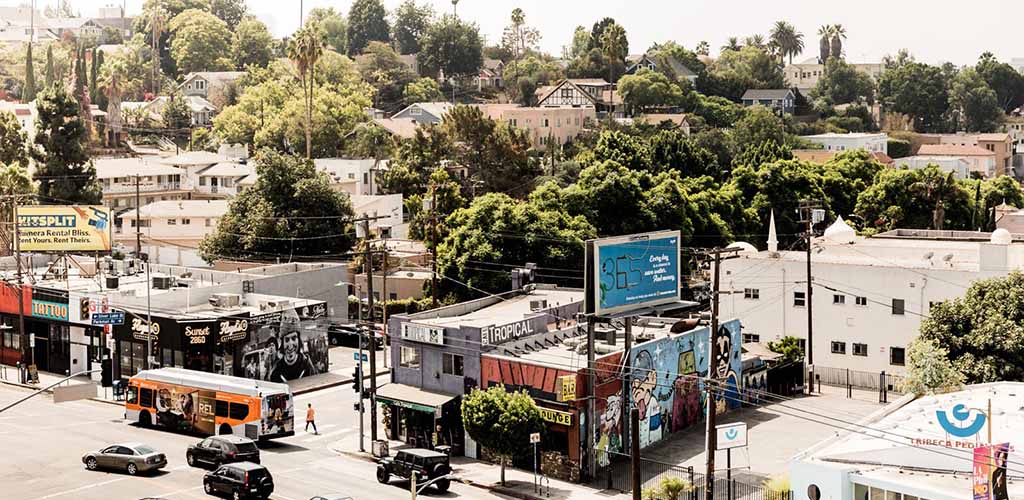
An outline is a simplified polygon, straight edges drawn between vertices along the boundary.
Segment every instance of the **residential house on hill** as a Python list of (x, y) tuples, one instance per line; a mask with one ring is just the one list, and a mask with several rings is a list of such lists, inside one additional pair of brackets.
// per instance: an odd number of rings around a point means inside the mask
[(621, 117), (624, 106), (613, 85), (602, 79), (565, 79), (554, 85), (538, 89), (537, 99), (538, 107), (594, 107), (598, 116), (604, 116), (610, 114), (614, 117)]
[(186, 96), (197, 96), (209, 101), (217, 109), (222, 109), (231, 103), (237, 93), (237, 82), (246, 72), (224, 71), (222, 72), (197, 72), (188, 74), (178, 88)]
[(378, 181), (379, 173), (387, 169), (388, 164), (386, 160), (377, 163), (373, 158), (361, 159), (327, 158), (314, 159), (315, 168), (328, 174), (332, 181), (332, 185), (336, 190), (345, 192), (351, 195), (372, 195), (379, 194), (381, 189)]
[(878, 152), (888, 154), (888, 135), (884, 133), (827, 133), (807, 136), (802, 137), (811, 142), (821, 145), (825, 151), (836, 152), (860, 150), (865, 150), (871, 152)]
[(633, 75), (643, 67), (652, 71), (658, 71), (678, 81), (688, 81), (694, 84), (698, 75), (692, 70), (684, 65), (676, 58), (666, 54), (660, 54), (654, 55), (646, 53), (627, 56), (626, 61), (627, 67), (626, 74)]
[(686, 114), (678, 113), (648, 113), (633, 118), (634, 123), (644, 123), (649, 125), (662, 126), (669, 124), (673, 127), (681, 131), (688, 136), (691, 132), (691, 125), (688, 120)]
[(996, 168), (996, 175), (1013, 175), (1014, 140), (1011, 134), (1006, 132), (968, 134), (963, 132), (954, 134), (921, 134), (922, 144), (933, 144), (967, 146), (976, 146), (989, 150), (995, 154)]
[(970, 145), (938, 144), (923, 144), (918, 151), (918, 156), (950, 157), (964, 159), (970, 166), (970, 171), (986, 178), (992, 178), (1001, 175), (1001, 171), (997, 168), (996, 153), (980, 146)]
[(447, 102), (423, 102), (412, 104), (393, 115), (391, 119), (411, 119), (420, 124), (437, 124), (441, 122), (446, 114), (455, 106), (451, 103)]
[[(218, 109), (217, 107), (203, 97), (196, 95), (185, 95), (178, 98), (184, 99), (187, 106), (190, 112), (192, 126), (207, 126), (212, 124), (212, 119), (215, 115)], [(143, 108), (149, 111), (151, 116), (155, 119), (162, 119), (164, 110), (171, 100), (170, 96), (160, 96), (149, 102), (144, 104)], [(124, 104), (122, 102), (122, 110), (127, 109)]]
[(505, 65), (503, 61), (496, 59), (484, 58), (483, 65), (479, 70), (474, 79), (478, 92), (486, 88), (500, 89), (504, 88), (504, 83), (503, 74)]
[(905, 168), (914, 170), (923, 169), (929, 166), (936, 166), (944, 172), (953, 172), (956, 179), (966, 179), (970, 178), (970, 163), (965, 159), (961, 157), (943, 156), (928, 156), (916, 155), (902, 158), (895, 160), (895, 166), (899, 168)]
[(741, 99), (744, 106), (762, 105), (771, 109), (781, 116), (787, 114), (794, 114), (796, 107), (796, 97), (794, 93), (791, 89), (749, 89), (744, 94)]
[(121, 213), (115, 220), (115, 240), (131, 243), (136, 239), (136, 216), (140, 225), (143, 241), (156, 243), (168, 243), (179, 247), (197, 248), (200, 241), (206, 236), (216, 231), (218, 221), (228, 212), (229, 200), (223, 199), (208, 199), (204, 200), (180, 200), (158, 201), (142, 206), (138, 211), (130, 210)]
[(375, 118), (372, 122), (396, 138), (409, 139), (414, 138), (418, 125), (417, 121), (411, 118)]
[(596, 113), (594, 107), (524, 107), (514, 104), (485, 104), (478, 107), (490, 118), (527, 131), (532, 145), (536, 147), (540, 147), (561, 145), (571, 141), (581, 133), (589, 123), (596, 120)]
[[(795, 159), (816, 163), (826, 163), (842, 152), (838, 150), (814, 149), (796, 149), (791, 152)], [(897, 163), (883, 151), (871, 151), (872, 156), (880, 163), (887, 166), (892, 166)]]
[[(796, 88), (805, 95), (817, 86), (818, 81), (825, 75), (825, 65), (819, 63), (817, 57), (812, 57), (800, 63), (796, 63), (785, 66), (784, 73), (787, 84)], [(883, 63), (851, 63), (854, 69), (869, 76), (877, 83), (885, 69)]]

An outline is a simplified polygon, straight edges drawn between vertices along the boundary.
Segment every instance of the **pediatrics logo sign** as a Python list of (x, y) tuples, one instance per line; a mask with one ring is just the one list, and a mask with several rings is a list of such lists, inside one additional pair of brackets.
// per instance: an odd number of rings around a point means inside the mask
[(679, 299), (680, 283), (679, 279), (680, 231), (666, 231), (589, 241), (587, 249), (588, 266), (587, 301), (587, 311), (605, 315), (675, 302)]
[(936, 420), (947, 437), (943, 439), (923, 437), (914, 437), (909, 440), (915, 445), (934, 446), (951, 448), (974, 449), (990, 444), (982, 442), (981, 434), (986, 428), (988, 421), (986, 414), (979, 410), (969, 408), (962, 404), (957, 404), (948, 410), (940, 409), (935, 412)]

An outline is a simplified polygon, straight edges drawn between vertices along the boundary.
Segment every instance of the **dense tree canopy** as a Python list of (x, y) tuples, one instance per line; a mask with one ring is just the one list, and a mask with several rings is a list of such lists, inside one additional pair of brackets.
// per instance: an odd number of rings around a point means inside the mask
[(27, 137), (16, 117), (13, 113), (6, 111), (0, 111), (0, 165), (18, 165), (23, 167), (27, 167), (29, 158), (27, 144)]
[(421, 40), (421, 50), (418, 55), (421, 74), (435, 76), (442, 72), (446, 78), (463, 77), (475, 74), (483, 64), (482, 48), (483, 44), (478, 28), (475, 24), (465, 22), (453, 16), (447, 15), (430, 26)]
[(95, 178), (95, 171), (85, 151), (86, 129), (80, 114), (79, 104), (66, 91), (62, 86), (55, 85), (44, 90), (39, 94), (37, 102), (38, 117), (33, 155), (37, 164), (35, 178), (39, 183), (39, 193), (47, 203), (62, 204), (78, 203), (85, 204), (99, 204), (101, 197), (101, 189)]
[(348, 24), (343, 15), (338, 12), (332, 7), (319, 7), (311, 10), (307, 18), (307, 23), (314, 23), (319, 25), (323, 38), (324, 44), (336, 52), (343, 54), (347, 53), (348, 41)]
[(972, 68), (966, 68), (958, 73), (952, 80), (949, 93), (949, 103), (950, 109), (954, 114), (954, 129), (970, 132), (995, 132), (1002, 123), (1004, 118), (1003, 109), (1000, 104), (996, 93), (988, 85), (978, 72)]
[(463, 399), (461, 411), (463, 426), (468, 434), (485, 448), (501, 458), (501, 483), (505, 482), (505, 465), (513, 458), (527, 453), (529, 449), (529, 439), (531, 433), (542, 431), (545, 426), (539, 409), (534, 401), (525, 391), (517, 392), (507, 392), (503, 386), (496, 386), (484, 391), (476, 389)]
[(246, 66), (252, 65), (262, 67), (267, 66), (272, 58), (273, 38), (265, 24), (253, 18), (242, 20), (236, 27), (232, 51), (237, 69), (244, 70)]
[(245, 0), (210, 0), (209, 5), (209, 9), (211, 13), (226, 23), (229, 29), (233, 31), (242, 21), (245, 17), (247, 9)]
[(219, 221), (217, 231), (206, 237), (200, 244), (200, 254), (210, 262), (220, 259), (255, 259), (259, 260), (328, 258), (348, 251), (355, 241), (351, 223), (353, 212), (348, 195), (334, 190), (326, 174), (315, 169), (312, 162), (297, 156), (283, 154), (270, 150), (263, 150), (254, 158), (258, 177), (256, 185), (243, 191), (231, 200), (228, 211)]
[(348, 19), (348, 32), (347, 41), (348, 54), (353, 55), (361, 54), (366, 46), (372, 41), (390, 42), (390, 29), (387, 19), (387, 12), (381, 0), (355, 0), (350, 9)]
[(419, 5), (413, 0), (406, 0), (394, 10), (393, 39), (400, 54), (417, 54), (420, 50), (420, 40), (426, 32), (435, 15), (432, 5), (426, 3)]
[(179, 71), (185, 74), (198, 71), (224, 71), (235, 67), (231, 60), (232, 48), (232, 36), (226, 23), (208, 12), (197, 9), (189, 9), (174, 17), (169, 24), (171, 36), (171, 55)]
[(841, 59), (830, 58), (826, 66), (824, 74), (818, 81), (817, 85), (811, 92), (811, 98), (825, 98), (829, 104), (845, 104), (857, 102), (865, 102), (870, 104), (874, 102), (874, 93), (875, 84), (869, 75), (859, 70), (855, 67)]
[(948, 108), (950, 82), (948, 76), (941, 68), (912, 61), (904, 60), (903, 62), (888, 68), (882, 75), (879, 82), (879, 96), (883, 104), (893, 111), (906, 114), (912, 117), (915, 130), (921, 132), (944, 132), (947, 126), (944, 118)]

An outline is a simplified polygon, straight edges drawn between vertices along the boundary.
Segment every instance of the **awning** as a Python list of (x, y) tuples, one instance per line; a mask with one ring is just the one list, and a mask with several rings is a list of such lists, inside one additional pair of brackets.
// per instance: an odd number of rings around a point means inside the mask
[(456, 397), (456, 396), (432, 392), (408, 385), (391, 383), (377, 388), (376, 400), (382, 403), (438, 415), (442, 406)]

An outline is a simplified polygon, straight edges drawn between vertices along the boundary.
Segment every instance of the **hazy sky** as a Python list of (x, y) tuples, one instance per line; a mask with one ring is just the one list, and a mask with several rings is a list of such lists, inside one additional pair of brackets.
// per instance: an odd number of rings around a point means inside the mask
[[(806, 51), (799, 59), (813, 57), (817, 50), (816, 30), (823, 24), (843, 24), (848, 32), (847, 59), (852, 62), (875, 62), (901, 48), (907, 48), (920, 60), (931, 63), (950, 61), (959, 64), (973, 64), (982, 52), (991, 51), (1003, 60), (1024, 56), (1024, 48), (1020, 48), (1020, 23), (1024, 16), (1024, 0), (975, 0), (967, 4), (945, 0), (855, 0), (840, 2), (833, 0), (743, 0), (736, 2), (712, 0), (461, 0), (458, 7), (460, 17), (477, 22), (488, 42), (498, 41), (512, 9), (518, 6), (525, 11), (528, 23), (541, 30), (543, 49), (557, 55), (563, 46), (570, 44), (574, 26), (590, 26), (601, 17), (612, 16), (628, 30), (631, 53), (642, 52), (653, 42), (675, 40), (690, 48), (702, 40), (709, 41), (713, 55), (728, 37), (768, 32), (775, 20), (787, 20), (805, 35)], [(277, 37), (289, 33), (298, 27), (300, 0), (247, 0), (250, 10), (268, 25)], [(87, 16), (104, 4), (120, 4), (122, 0), (70, 0), (73, 6)], [(305, 0), (305, 9), (328, 5), (347, 13), (352, 0)], [(451, 13), (451, 0), (426, 0), (439, 12)], [(143, 0), (127, 0), (129, 15), (140, 11)], [(14, 5), (27, 0), (0, 0), (0, 5)], [(382, 0), (390, 10), (402, 0)], [(36, 0), (39, 7), (58, 0)]]

